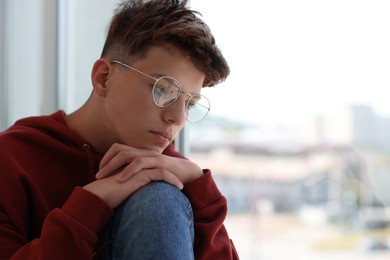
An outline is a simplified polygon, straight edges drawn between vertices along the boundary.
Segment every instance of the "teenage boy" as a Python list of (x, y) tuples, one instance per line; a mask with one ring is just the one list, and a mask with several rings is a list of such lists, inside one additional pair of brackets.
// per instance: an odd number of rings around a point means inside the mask
[(208, 100), (200, 94), (202, 87), (213, 86), (224, 80), (229, 74), (229, 68), (216, 44), (210, 31), (194, 11), (187, 9), (185, 1), (157, 0), (144, 3), (140, 1), (128, 1), (121, 4), (114, 14), (101, 57), (94, 63), (91, 76), (94, 91), (82, 107), (70, 114), (60, 111), (48, 116), (32, 117), (20, 120), (0, 135), (0, 259), (7, 259), (231, 259), (239, 259), (223, 224), (227, 211), (227, 203), (214, 182), (210, 170), (204, 169), (174, 151), (172, 142), (187, 121), (198, 121), (204, 118), (209, 110)]

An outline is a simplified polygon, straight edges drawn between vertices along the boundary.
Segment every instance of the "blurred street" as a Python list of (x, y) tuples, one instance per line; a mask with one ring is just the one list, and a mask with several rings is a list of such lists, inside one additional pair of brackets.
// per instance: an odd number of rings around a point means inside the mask
[(348, 233), (340, 234), (340, 230), (318, 223), (310, 225), (306, 224), (302, 224), (296, 219), (290, 216), (270, 215), (262, 217), (248, 214), (229, 216), (226, 222), (226, 226), (230, 236), (233, 240), (241, 260), (283, 260), (288, 259), (303, 260), (390, 260), (390, 249), (367, 250), (362, 244), (365, 237)]

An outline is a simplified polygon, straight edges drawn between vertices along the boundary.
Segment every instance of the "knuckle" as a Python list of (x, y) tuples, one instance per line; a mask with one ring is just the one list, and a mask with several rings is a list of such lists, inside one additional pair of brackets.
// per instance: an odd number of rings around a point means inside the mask
[(122, 144), (116, 143), (114, 143), (111, 147), (115, 150), (120, 149), (121, 145)]
[(123, 162), (130, 163), (132, 160), (132, 158), (128, 151), (124, 150), (122, 150), (118, 152), (117, 157), (118, 157), (120, 161), (125, 161)]
[(145, 161), (145, 159), (141, 157), (137, 157), (133, 159), (131, 163), (135, 166), (142, 165)]
[(168, 176), (169, 175), (169, 171), (165, 170), (167, 169), (162, 168), (158, 168), (157, 171), (158, 173), (162, 178)]

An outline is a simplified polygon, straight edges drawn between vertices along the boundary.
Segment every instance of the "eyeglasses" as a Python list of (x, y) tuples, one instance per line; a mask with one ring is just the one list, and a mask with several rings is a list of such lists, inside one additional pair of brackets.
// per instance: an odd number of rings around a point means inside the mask
[(136, 69), (133, 67), (122, 62), (117, 60), (113, 60), (112, 63), (119, 64), (123, 66), (141, 74), (155, 81), (152, 91), (152, 95), (154, 103), (159, 107), (166, 107), (172, 104), (183, 94), (188, 96), (188, 99), (186, 101), (186, 117), (187, 121), (192, 122), (198, 122), (206, 117), (210, 109), (210, 103), (208, 99), (204, 96), (200, 94), (187, 93), (181, 90), (181, 86), (179, 82), (174, 78), (167, 76), (163, 76), (156, 78)]

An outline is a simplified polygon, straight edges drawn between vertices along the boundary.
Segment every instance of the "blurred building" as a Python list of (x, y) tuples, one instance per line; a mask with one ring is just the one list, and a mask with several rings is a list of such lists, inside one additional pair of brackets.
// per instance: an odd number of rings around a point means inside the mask
[[(264, 129), (234, 125), (236, 127), (193, 129), (192, 135), (197, 137), (191, 143), (191, 158), (203, 167), (210, 168), (229, 202), (230, 212), (256, 212), (260, 214), (264, 211), (298, 213), (308, 207), (318, 207), (323, 209), (325, 218), (331, 221), (348, 221), (348, 223), (363, 223), (367, 225), (388, 225), (390, 217), (386, 210), (390, 205), (390, 194), (387, 189), (390, 182), (390, 120), (376, 115), (369, 106), (352, 106), (323, 117), (316, 118), (311, 124), (311, 128), (306, 127), (304, 132), (284, 129), (282, 135), (267, 139), (255, 137), (265, 133)], [(250, 133), (251, 137), (245, 136), (241, 133)], [(301, 133), (294, 136), (290, 133)]]
[(342, 107), (335, 110), (326, 115), (319, 116), (311, 121), (301, 132), (301, 139), (313, 144), (318, 143), (326, 143), (346, 145), (367, 149), (372, 149), (384, 151), (390, 151), (390, 118), (377, 115), (370, 106), (360, 105)]

